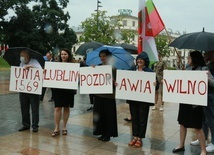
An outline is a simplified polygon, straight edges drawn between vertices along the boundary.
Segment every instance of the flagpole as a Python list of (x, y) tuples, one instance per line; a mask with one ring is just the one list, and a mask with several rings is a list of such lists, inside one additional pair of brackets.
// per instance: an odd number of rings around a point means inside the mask
[[(179, 56), (178, 52), (174, 46), (173, 48), (175, 51), (179, 59), (180, 64), (183, 66), (182, 60), (180, 54)], [(171, 37), (168, 32), (165, 26), (164, 29), (165, 30), (167, 35), (170, 42), (171, 44), (172, 40)], [(183, 67), (182, 68), (183, 70)]]
[(138, 19), (138, 54), (139, 54), (144, 50), (144, 46), (145, 32), (145, 0), (139, 0), (139, 4)]

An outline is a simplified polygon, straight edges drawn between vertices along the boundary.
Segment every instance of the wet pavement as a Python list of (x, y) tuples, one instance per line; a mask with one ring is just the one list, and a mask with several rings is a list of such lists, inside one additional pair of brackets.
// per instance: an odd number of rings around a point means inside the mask
[[(62, 155), (171, 155), (174, 147), (178, 146), (179, 142), (179, 125), (177, 124), (178, 104), (169, 103), (165, 103), (164, 111), (154, 110), (150, 109), (150, 113), (147, 130), (146, 138), (143, 139), (143, 148), (134, 148), (127, 145), (131, 139), (131, 123), (124, 121), (124, 118), (129, 115), (129, 110), (128, 105), (122, 100), (117, 100), (117, 110), (118, 128), (119, 136), (116, 138), (111, 138), (111, 141), (107, 142), (102, 142), (97, 140), (97, 137), (92, 134), (92, 111), (86, 111), (90, 106), (88, 95), (82, 95), (78, 93), (75, 97), (75, 106), (71, 110), (70, 117), (68, 123), (68, 136), (61, 135), (57, 137), (51, 137), (51, 134), (54, 128), (54, 106), (53, 102), (47, 102), (50, 98), (51, 93), (50, 89), (47, 89), (43, 102), (40, 102), (40, 115), (39, 132), (35, 133), (30, 130), (21, 132), (17, 132), (21, 125), (21, 114), (18, 93), (10, 92), (8, 91), (9, 87), (9, 71), (0, 71), (0, 110), (1, 108), (0, 117), (0, 155), (15, 155), (13, 154), (22, 155)], [(196, 139), (195, 134), (193, 129), (188, 129), (185, 147), (185, 152), (179, 153), (186, 155), (195, 155), (200, 154), (200, 146), (191, 146), (189, 142)]]

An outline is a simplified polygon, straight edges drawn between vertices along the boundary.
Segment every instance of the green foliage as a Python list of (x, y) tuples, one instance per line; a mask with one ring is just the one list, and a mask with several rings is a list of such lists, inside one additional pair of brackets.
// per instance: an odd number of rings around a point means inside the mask
[(135, 30), (121, 30), (121, 36), (122, 36), (121, 40), (122, 40), (126, 43), (130, 44), (134, 42), (133, 41), (135, 37), (135, 36), (137, 33), (137, 31)]
[[(121, 16), (115, 16), (109, 17), (106, 15), (107, 11), (98, 11), (98, 13), (92, 13), (91, 16), (84, 21), (82, 22), (81, 26), (84, 30), (83, 34), (80, 37), (80, 42), (86, 42), (95, 41), (100, 42), (107, 45), (111, 45), (116, 43), (120, 40), (122, 40), (126, 43), (132, 43), (133, 40), (135, 35), (137, 32), (133, 30), (121, 30), (122, 24), (122, 19), (125, 17)], [(121, 36), (121, 38), (116, 38), (116, 30)]]
[(95, 41), (104, 43), (105, 44), (113, 44), (116, 42), (116, 38), (114, 36), (114, 32), (115, 26), (113, 26), (110, 22), (110, 18), (106, 15), (107, 11), (98, 11), (98, 13), (92, 13), (91, 16), (81, 23), (83, 24), (81, 25), (84, 30), (83, 34), (80, 37), (80, 41), (83, 42)]
[(178, 70), (174, 67), (168, 67), (167, 70)]
[(1, 56), (0, 58), (0, 69), (3, 69), (10, 68), (10, 66)]
[(168, 45), (169, 43), (169, 38), (168, 40), (167, 36), (163, 35), (157, 35), (159, 36), (155, 37), (156, 46), (158, 51), (159, 51), (161, 56), (164, 57), (169, 57), (170, 55), (170, 49)]
[(10, 45), (10, 47), (21, 46), (28, 47), (41, 52), (45, 52), (57, 48), (67, 47), (65, 48), (71, 49), (73, 45), (77, 42), (77, 37), (74, 31), (69, 27), (67, 23), (70, 18), (69, 13), (64, 13), (63, 9), (67, 7), (68, 0), (35, 0), (35, 3), (31, 11), (25, 4), (29, 1), (24, 1), (18, 5), (14, 5), (12, 6), (15, 12), (15, 14), (9, 21), (5, 21), (3, 25), (3, 33), (6, 37), (1, 41)]

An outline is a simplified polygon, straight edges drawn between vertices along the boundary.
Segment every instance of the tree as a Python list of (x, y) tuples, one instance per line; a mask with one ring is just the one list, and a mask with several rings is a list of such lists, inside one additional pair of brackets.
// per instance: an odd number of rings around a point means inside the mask
[(8, 22), (4, 27), (4, 31), (7, 32), (8, 37), (7, 42), (12, 46), (25, 46), (41, 52), (52, 50), (55, 48), (60, 48), (65, 47), (71, 49), (73, 45), (77, 42), (77, 37), (73, 30), (69, 27), (67, 23), (70, 17), (68, 13), (64, 13), (63, 8), (67, 7), (68, 0), (59, 0), (58, 2), (55, 0), (36, 0), (36, 2), (41, 2), (35, 4), (31, 10), (27, 6), (23, 5), (14, 6), (15, 14)]
[(136, 34), (137, 34), (137, 31), (133, 30), (124, 30), (120, 28), (123, 26), (122, 19), (123, 21), (124, 16), (118, 15), (120, 16), (112, 16), (110, 17), (106, 15), (107, 11), (98, 11), (98, 13), (92, 13), (91, 16), (84, 21), (82, 22), (81, 26), (84, 30), (83, 34), (80, 37), (80, 42), (86, 42), (95, 41), (100, 42), (104, 44), (111, 45), (122, 41), (126, 43), (132, 43)]
[(136, 35), (137, 35), (137, 31), (135, 30), (121, 30), (121, 37), (122, 35), (121, 41), (122, 39), (125, 43), (132, 44)]
[(80, 37), (80, 41), (83, 42), (95, 41), (104, 43), (105, 44), (112, 44), (116, 43), (116, 39), (114, 35), (114, 32), (115, 26), (111, 24), (110, 18), (106, 15), (107, 11), (98, 11), (98, 13), (92, 13), (91, 16), (84, 21), (82, 22), (81, 26), (84, 30), (83, 34)]
[(0, 3), (0, 44), (1, 42), (5, 43), (8, 37), (9, 36), (5, 33), (4, 28), (7, 24), (7, 20), (5, 18), (7, 14), (8, 16), (8, 10), (11, 10), (9, 9), (13, 10), (15, 7), (24, 4), (22, 5), (26, 5), (30, 0), (1, 0)]
[(166, 37), (168, 36), (162, 35), (161, 34), (156, 37), (155, 38), (156, 45), (157, 49), (160, 53), (161, 56), (164, 57), (169, 57), (170, 55), (170, 49), (168, 45), (169, 43), (169, 39)]

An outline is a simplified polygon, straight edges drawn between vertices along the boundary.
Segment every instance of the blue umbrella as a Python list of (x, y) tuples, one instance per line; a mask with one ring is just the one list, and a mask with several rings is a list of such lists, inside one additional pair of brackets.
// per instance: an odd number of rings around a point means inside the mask
[(105, 50), (109, 50), (112, 54), (112, 66), (113, 66), (118, 69), (122, 69), (127, 70), (132, 68), (134, 64), (134, 57), (123, 48), (118, 46), (107, 46), (105, 45), (93, 51), (91, 51), (88, 53), (87, 54), (86, 63), (88, 66), (101, 64), (102, 63), (99, 56), (100, 51)]

